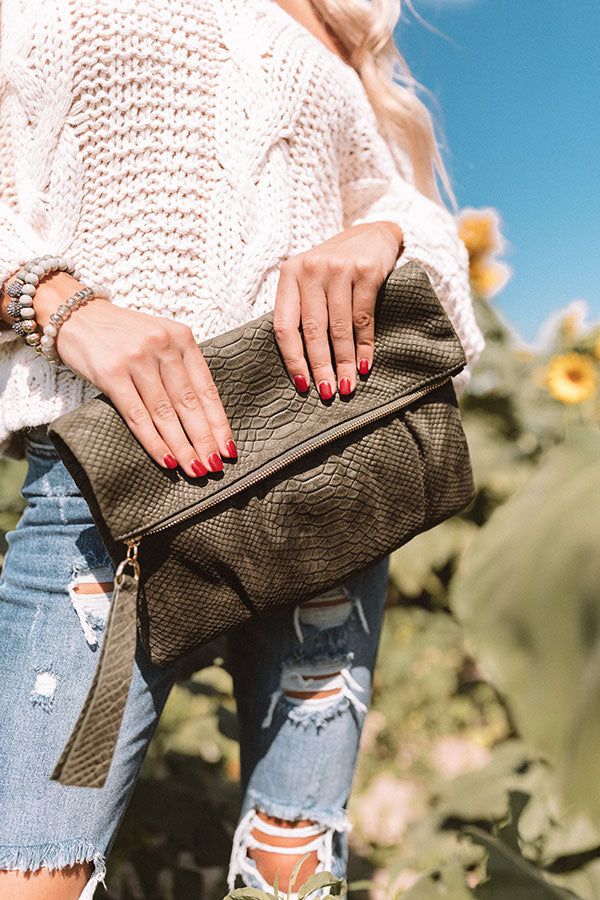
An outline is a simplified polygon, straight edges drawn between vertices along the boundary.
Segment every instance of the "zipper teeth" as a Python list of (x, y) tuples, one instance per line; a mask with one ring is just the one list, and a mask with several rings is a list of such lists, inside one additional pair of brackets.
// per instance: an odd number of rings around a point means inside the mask
[[(356, 421), (345, 426), (341, 426), (329, 433), (327, 437), (313, 443), (302, 451), (263, 470), (253, 478), (247, 479), (241, 487), (236, 485), (219, 493), (212, 502), (206, 503), (202, 508), (202, 512), (257, 483), (266, 479), (276, 472), (315, 450), (330, 443), (334, 440), (399, 410), (449, 381), (451, 376), (447, 376), (443, 379), (411, 393), (400, 400), (394, 401), (373, 413), (362, 416)], [(127, 545), (137, 543), (145, 536), (165, 530), (197, 514), (197, 510), (193, 509), (159, 526), (142, 532), (137, 536), (123, 540)]]

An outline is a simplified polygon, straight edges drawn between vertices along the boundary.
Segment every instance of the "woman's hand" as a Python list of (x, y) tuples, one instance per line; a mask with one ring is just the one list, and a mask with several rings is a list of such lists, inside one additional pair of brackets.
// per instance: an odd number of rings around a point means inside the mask
[[(336, 375), (340, 394), (349, 394), (355, 389), (357, 368), (364, 375), (370, 370), (373, 358), (374, 336), (374, 310), (378, 290), (393, 268), (403, 247), (403, 230), (393, 222), (382, 221), (350, 227), (317, 246), (285, 261), (281, 268), (275, 304), (274, 319), (275, 337), (287, 370), (299, 391), (307, 391), (309, 384), (309, 366), (322, 399), (328, 399), (335, 393)], [(329, 343), (328, 334), (333, 348), (333, 361)], [(308, 360), (304, 357), (303, 340)]]
[[(77, 310), (61, 327), (57, 336), (56, 348), (66, 365), (96, 386), (110, 398), (135, 436), (153, 459), (162, 467), (173, 468), (178, 464), (191, 477), (203, 475), (207, 470), (218, 471), (223, 468), (222, 456), (234, 458), (237, 454), (230, 427), (214, 381), (189, 327), (166, 318), (153, 316), (120, 307), (99, 298), (92, 300)], [(37, 321), (43, 327), (51, 314), (65, 298), (82, 286), (65, 272), (56, 278), (48, 277), (37, 287), (35, 304)]]

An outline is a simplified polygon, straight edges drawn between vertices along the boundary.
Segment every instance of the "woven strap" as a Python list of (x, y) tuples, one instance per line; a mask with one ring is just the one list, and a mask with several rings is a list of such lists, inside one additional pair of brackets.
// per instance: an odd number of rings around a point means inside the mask
[(136, 578), (128, 574), (122, 574), (120, 582), (115, 581), (115, 587), (95, 674), (83, 707), (59, 759), (50, 777), (64, 785), (91, 787), (102, 787), (106, 780), (116, 744), (131, 682), (137, 635), (136, 612), (138, 583)]

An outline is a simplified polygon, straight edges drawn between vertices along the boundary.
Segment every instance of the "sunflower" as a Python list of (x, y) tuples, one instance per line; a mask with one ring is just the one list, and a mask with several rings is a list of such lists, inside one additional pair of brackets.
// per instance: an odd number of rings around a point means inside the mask
[(574, 351), (553, 357), (549, 364), (546, 379), (546, 384), (553, 397), (564, 403), (579, 403), (594, 395), (597, 385), (597, 375), (593, 360)]
[(500, 216), (496, 210), (490, 207), (481, 209), (465, 208), (458, 214), (459, 234), (466, 246), (470, 257), (479, 256), (485, 254), (494, 254), (504, 250), (504, 242), (500, 229)]
[(478, 296), (488, 299), (496, 295), (506, 284), (510, 276), (510, 270), (507, 265), (486, 256), (475, 256), (470, 258), (469, 276), (472, 287)]

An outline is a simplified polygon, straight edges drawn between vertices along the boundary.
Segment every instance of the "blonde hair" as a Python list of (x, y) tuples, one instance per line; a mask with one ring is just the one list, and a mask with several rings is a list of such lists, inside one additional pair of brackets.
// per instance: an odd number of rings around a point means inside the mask
[[(315, 11), (345, 51), (348, 63), (359, 73), (370, 102), (377, 116), (380, 130), (393, 149), (395, 144), (407, 152), (411, 162), (416, 186), (425, 195), (443, 205), (436, 179), (436, 171), (455, 212), (457, 204), (436, 140), (432, 116), (424, 104), (417, 96), (416, 91), (423, 88), (412, 75), (408, 65), (394, 43), (393, 30), (401, 15), (401, 0), (310, 0)], [(406, 0), (408, 6), (414, 12), (410, 0)]]

